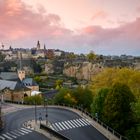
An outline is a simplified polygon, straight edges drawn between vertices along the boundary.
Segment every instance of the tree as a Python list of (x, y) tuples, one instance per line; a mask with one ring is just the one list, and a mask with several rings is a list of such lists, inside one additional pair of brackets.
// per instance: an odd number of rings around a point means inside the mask
[(65, 88), (61, 88), (58, 94), (56, 94), (56, 96), (54, 98), (54, 102), (60, 104), (69, 104), (73, 105), (76, 104), (76, 101), (72, 95), (72, 91), (69, 89)]
[(76, 101), (77, 101), (77, 105), (81, 106), (85, 109), (89, 111), (90, 111), (90, 106), (92, 102), (93, 98), (93, 96), (91, 90), (90, 90), (87, 88), (77, 87), (79, 88), (77, 88), (73, 91), (73, 95)]
[(102, 89), (98, 92), (98, 93), (93, 99), (93, 101), (91, 105), (91, 111), (94, 116), (96, 112), (97, 114), (98, 112), (98, 118), (102, 120), (103, 118), (103, 112), (105, 99), (109, 91), (109, 89), (108, 88), (104, 88)]
[(105, 122), (116, 130), (120, 132), (121, 133), (125, 132), (127, 130), (132, 126), (133, 122), (133, 118), (132, 114), (131, 103), (135, 101), (134, 96), (131, 91), (129, 87), (126, 85), (121, 83), (118, 83), (114, 84), (110, 91), (107, 95), (106, 99), (105, 100), (103, 114), (104, 112), (104, 118)]
[(96, 59), (96, 56), (94, 52), (89, 52), (91, 53), (87, 54), (87, 57), (88, 61), (92, 62), (93, 61)]
[(109, 88), (115, 84), (116, 82), (120, 82), (125, 84), (129, 86), (132, 92), (135, 96), (137, 98), (139, 98), (140, 96), (140, 71), (137, 71), (132, 69), (124, 68), (120, 69), (116, 68), (107, 68), (105, 69), (101, 72), (92, 78), (93, 82), (91, 86), (92, 90), (97, 93), (98, 93), (98, 91), (102, 88)]

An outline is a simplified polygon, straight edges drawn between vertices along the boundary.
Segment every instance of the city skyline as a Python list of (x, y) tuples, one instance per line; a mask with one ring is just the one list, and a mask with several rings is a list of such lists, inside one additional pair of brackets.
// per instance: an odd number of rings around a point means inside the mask
[(72, 51), (76, 53), (87, 53), (90, 51), (95, 51), (95, 53), (109, 55), (107, 54), (114, 55), (127, 54), (140, 56), (140, 18), (140, 0), (128, 0), (124, 1), (118, 0), (76, 0), (76, 4), (74, 0), (60, 0), (56, 1), (52, 0), (39, 0), (41, 1), (33, 0), (0, 0), (0, 42), (4, 44), (8, 48), (11, 44), (13, 47), (28, 48), (36, 47), (37, 40), (40, 40), (42, 47), (46, 43), (46, 48), (50, 48), (59, 49), (67, 51)]

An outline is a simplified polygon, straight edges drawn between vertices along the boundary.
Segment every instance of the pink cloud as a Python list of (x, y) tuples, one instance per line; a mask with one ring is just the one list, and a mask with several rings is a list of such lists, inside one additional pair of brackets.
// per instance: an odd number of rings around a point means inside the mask
[[(46, 41), (49, 48), (53, 47), (54, 48), (58, 48), (70, 51), (83, 52), (88, 52), (91, 50), (95, 50), (95, 52), (102, 53), (112, 52), (117, 53), (133, 52), (138, 54), (140, 51), (140, 30), (139, 32), (140, 26), (140, 19), (138, 18), (134, 21), (130, 23), (123, 23), (120, 27), (114, 28), (103, 28), (100, 26), (96, 26), (92, 25), (81, 28), (76, 30), (77, 32), (71, 30), (64, 27), (62, 23), (61, 19), (58, 15), (46, 12), (46, 10), (40, 7), (38, 12), (34, 12), (31, 7), (29, 7), (23, 3), (19, 0), (0, 0), (0, 36), (1, 42), (14, 42), (14, 44), (33, 47), (34, 43), (39, 39), (44, 42)], [(98, 17), (103, 18), (107, 16), (101, 11), (96, 13), (93, 19), (98, 16)]]
[(100, 10), (101, 11), (97, 11), (92, 17), (92, 20), (95, 20), (99, 18), (103, 19), (107, 18), (108, 14), (104, 11)]

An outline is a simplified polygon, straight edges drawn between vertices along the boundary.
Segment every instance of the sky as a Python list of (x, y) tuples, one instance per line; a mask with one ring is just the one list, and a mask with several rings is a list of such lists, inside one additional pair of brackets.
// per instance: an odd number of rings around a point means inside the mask
[(7, 49), (10, 45), (14, 48), (31, 48), (36, 47), (37, 41), (40, 40), (41, 45), (42, 49), (45, 43), (47, 49), (59, 49), (72, 52), (85, 54), (93, 51), (98, 54), (111, 55), (119, 55), (124, 54), (131, 55), (140, 56), (140, 0), (0, 0), (0, 43), (5, 45)]

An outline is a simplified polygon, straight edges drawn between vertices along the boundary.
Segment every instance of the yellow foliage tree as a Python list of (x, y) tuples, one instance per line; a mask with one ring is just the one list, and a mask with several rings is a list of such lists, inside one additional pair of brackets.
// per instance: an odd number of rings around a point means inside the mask
[(91, 87), (96, 94), (101, 88), (109, 88), (114, 85), (114, 84), (118, 82), (124, 84), (128, 85), (133, 93), (134, 93), (135, 97), (140, 97), (140, 71), (135, 70), (127, 68), (121, 68), (123, 69), (115, 68), (107, 68), (105, 69), (100, 73), (92, 78), (93, 82), (92, 81)]

